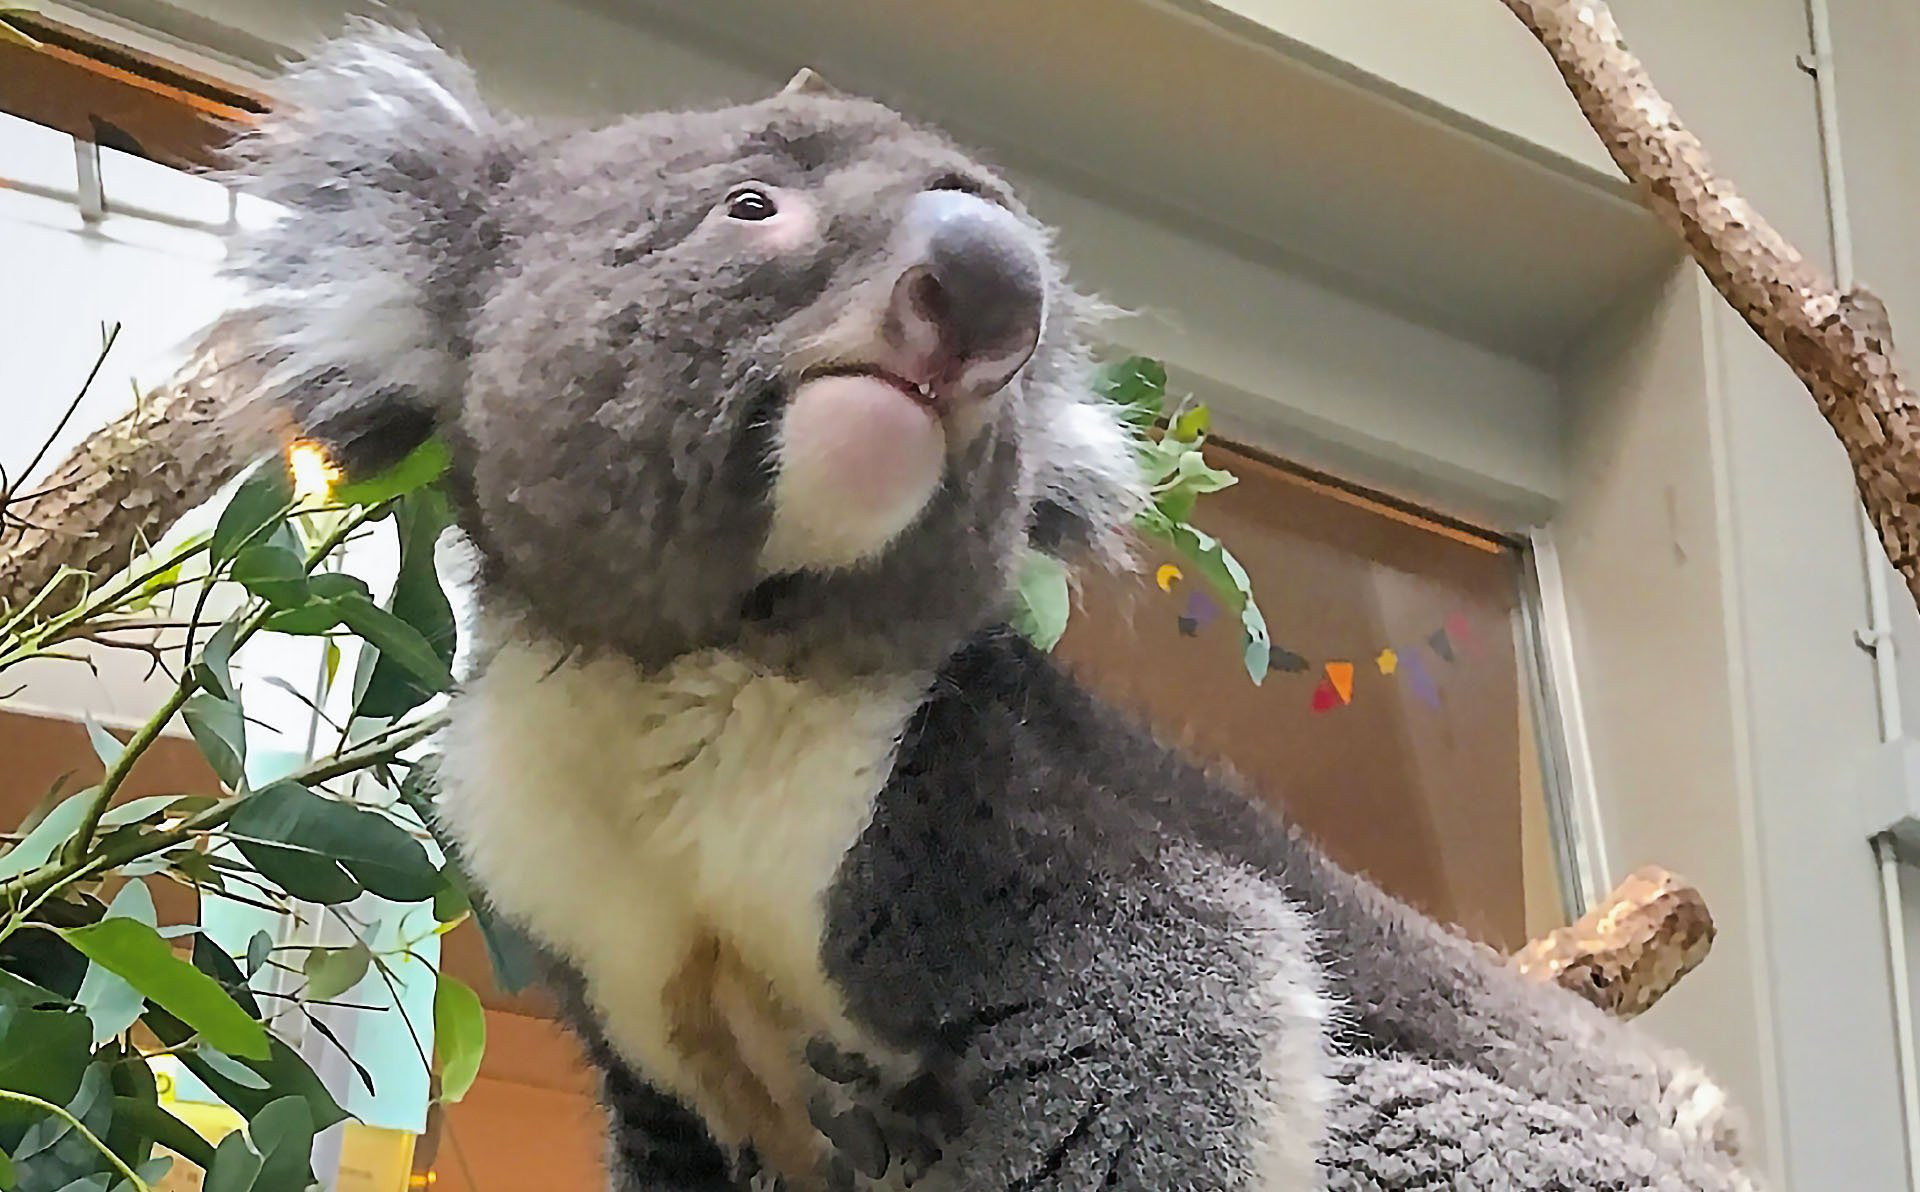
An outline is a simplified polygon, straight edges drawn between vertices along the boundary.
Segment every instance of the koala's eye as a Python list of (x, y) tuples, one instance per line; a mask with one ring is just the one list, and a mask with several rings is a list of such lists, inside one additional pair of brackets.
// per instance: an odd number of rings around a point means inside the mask
[(757, 186), (742, 185), (729, 192), (725, 202), (726, 211), (729, 218), (751, 222), (763, 221), (777, 214), (777, 206), (765, 190)]

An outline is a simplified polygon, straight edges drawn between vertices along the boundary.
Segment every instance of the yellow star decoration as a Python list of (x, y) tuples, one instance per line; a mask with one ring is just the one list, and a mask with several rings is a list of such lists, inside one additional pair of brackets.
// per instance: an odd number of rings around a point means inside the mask
[(1381, 675), (1391, 675), (1396, 672), (1398, 660), (1396, 651), (1390, 648), (1386, 648), (1381, 651), (1375, 660)]

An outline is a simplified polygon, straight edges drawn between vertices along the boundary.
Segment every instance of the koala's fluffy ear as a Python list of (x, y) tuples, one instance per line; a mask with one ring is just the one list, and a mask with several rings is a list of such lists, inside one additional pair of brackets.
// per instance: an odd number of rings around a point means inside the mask
[(287, 210), (286, 218), (241, 238), (229, 266), (244, 288), (239, 309), (217, 331), (214, 349), (233, 363), (250, 388), (241, 409), (272, 415), (329, 446), (349, 474), (382, 468), (418, 445), (457, 399), (461, 384), (461, 346), (479, 272), (495, 238), (487, 224), (486, 197), (507, 167), (505, 129), (482, 103), (470, 70), (420, 35), (362, 22), (290, 69), (275, 89), (271, 112), (235, 143), (226, 180)]

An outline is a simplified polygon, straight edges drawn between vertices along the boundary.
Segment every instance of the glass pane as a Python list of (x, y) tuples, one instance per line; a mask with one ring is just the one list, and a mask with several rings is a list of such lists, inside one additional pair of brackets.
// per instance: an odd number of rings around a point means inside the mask
[[(1250, 574), (1274, 639), (1274, 671), (1254, 687), (1242, 666), (1240, 629), (1193, 577), (1164, 574), (1170, 591), (1132, 577), (1090, 581), (1059, 651), (1077, 673), (1116, 702), (1148, 717), (1166, 738), (1203, 762), (1226, 762), (1344, 863), (1436, 917), (1490, 944), (1510, 949), (1563, 920), (1541, 773), (1514, 634), (1521, 560), (1510, 546), (1407, 515), (1223, 449), (1213, 461), (1240, 476), (1239, 486), (1202, 500), (1197, 523), (1226, 542)], [(1146, 559), (1149, 576), (1174, 558)]]
[(209, 226), (219, 226), (227, 221), (229, 206), (228, 191), (215, 181), (113, 149), (103, 148), (99, 151), (102, 189), (108, 212), (136, 212)]
[(0, 113), (0, 185), (11, 183), (72, 193), (77, 179), (73, 141), (69, 135), (11, 115)]

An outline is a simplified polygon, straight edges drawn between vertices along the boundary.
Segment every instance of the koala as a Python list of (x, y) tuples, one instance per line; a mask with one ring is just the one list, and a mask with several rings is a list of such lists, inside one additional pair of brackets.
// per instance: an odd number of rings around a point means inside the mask
[(447, 488), (477, 557), (478, 645), (443, 734), (439, 814), (487, 899), (550, 955), (555, 987), (604, 1082), (611, 1187), (624, 1192), (872, 1188), (1299, 1192), (1381, 1188), (1751, 1189), (1735, 1114), (1711, 1079), (1564, 993), (1515, 978), (1494, 957), (1346, 872), (1241, 790), (1102, 704), (1005, 623), (1022, 552), (1039, 549), (1080, 568), (1125, 565), (1129, 523), (1143, 501), (1133, 438), (1091, 385), (1090, 347), (1100, 308), (1071, 286), (1047, 234), (1006, 179), (944, 137), (878, 104), (801, 86), (752, 103), (570, 127), (524, 121), (489, 107), (468, 69), (417, 33), (361, 24), (288, 71), (272, 112), (236, 144), (232, 178), (291, 212), (232, 255), (247, 297), (223, 325), (222, 348), (254, 381), (239, 398), (326, 444), (350, 475), (384, 467), (435, 434), (450, 448)]

